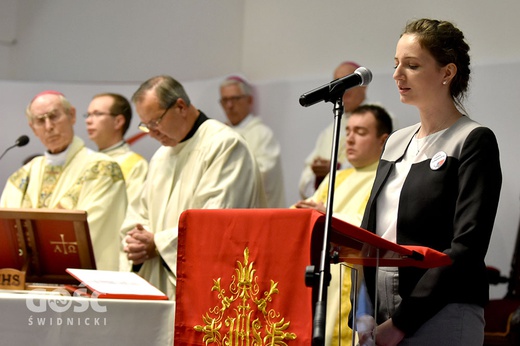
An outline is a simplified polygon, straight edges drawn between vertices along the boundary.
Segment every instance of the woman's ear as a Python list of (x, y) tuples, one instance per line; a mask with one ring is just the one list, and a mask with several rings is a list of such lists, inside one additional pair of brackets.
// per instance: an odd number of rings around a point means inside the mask
[(445, 71), (444, 75), (443, 84), (449, 84), (451, 81), (455, 76), (457, 72), (457, 66), (453, 63), (449, 63), (444, 67)]

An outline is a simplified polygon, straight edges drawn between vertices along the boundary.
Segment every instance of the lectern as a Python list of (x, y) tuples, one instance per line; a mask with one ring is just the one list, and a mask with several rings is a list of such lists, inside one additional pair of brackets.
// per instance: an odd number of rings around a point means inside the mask
[[(179, 221), (175, 334), (175, 345), (312, 345), (313, 308), (313, 289), (305, 286), (305, 275), (306, 267), (319, 261), (325, 223), (325, 214), (307, 209), (227, 209), (223, 210), (188, 210), (182, 214)], [(331, 250), (338, 252), (340, 261), (365, 265), (409, 265), (432, 267), (450, 264), (449, 257), (431, 249), (419, 247), (410, 248), (389, 242), (367, 231), (337, 219), (332, 218)]]

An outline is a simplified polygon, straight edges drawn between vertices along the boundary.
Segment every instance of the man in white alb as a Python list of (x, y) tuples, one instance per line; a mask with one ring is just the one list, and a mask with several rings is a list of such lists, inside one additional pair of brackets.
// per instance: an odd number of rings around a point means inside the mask
[(132, 111), (130, 103), (124, 96), (114, 93), (102, 93), (94, 96), (89, 104), (87, 113), (84, 115), (89, 138), (97, 145), (99, 151), (111, 157), (117, 161), (122, 170), (125, 181), (129, 203), (132, 203), (139, 195), (145, 180), (148, 168), (148, 163), (142, 156), (132, 151), (129, 145), (124, 141), (124, 137), (130, 125), (132, 117)]
[[(333, 123), (330, 123), (319, 135), (316, 141), (314, 149), (308, 156), (305, 161), (305, 165), (300, 177), (299, 186), (300, 197), (304, 199), (311, 197), (323, 179), (329, 172), (330, 168), (331, 152), (334, 129)], [(366, 86), (349, 89), (345, 92), (343, 96), (344, 115), (341, 121), (344, 124), (349, 113), (358, 106), (365, 102), (366, 94)], [(333, 78), (338, 79), (354, 73), (360, 66), (354, 62), (347, 61), (342, 63), (335, 69)], [(343, 130), (340, 134), (338, 153), (338, 168), (342, 167), (348, 163), (345, 154), (345, 134)]]
[(123, 250), (120, 261), (122, 270), (133, 270), (168, 295), (170, 299), (175, 299), (177, 251), (178, 220), (182, 212), (188, 209), (260, 208), (266, 205), (260, 174), (254, 158), (245, 141), (241, 136), (223, 123), (209, 118), (192, 104), (182, 85), (170, 76), (156, 76), (143, 83), (134, 94), (132, 98), (141, 121), (139, 128), (148, 133), (162, 144), (150, 161), (148, 175), (138, 202), (129, 206), (129, 210), (121, 231), (123, 239)]
[(267, 200), (267, 206), (270, 208), (282, 208), (286, 207), (284, 186), (281, 162), (281, 150), (280, 145), (274, 136), (273, 132), (269, 127), (265, 125), (259, 117), (252, 114), (254, 98), (252, 88), (248, 82), (241, 78), (236, 76), (232, 76), (225, 79), (220, 85), (220, 103), (225, 112), (228, 119), (228, 124), (235, 130), (244, 137), (254, 155), (260, 170)]

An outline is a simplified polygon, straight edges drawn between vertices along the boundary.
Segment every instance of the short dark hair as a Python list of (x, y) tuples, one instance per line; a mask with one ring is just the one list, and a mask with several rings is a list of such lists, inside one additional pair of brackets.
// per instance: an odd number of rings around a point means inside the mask
[(123, 136), (126, 133), (131, 123), (132, 117), (132, 109), (130, 104), (128, 100), (123, 96), (119, 94), (113, 93), (102, 93), (94, 95), (92, 99), (97, 99), (95, 98), (107, 96), (113, 98), (113, 103), (109, 110), (112, 115), (116, 115), (123, 114), (125, 121), (123, 128)]
[(159, 102), (160, 108), (166, 109), (170, 107), (180, 98), (185, 102), (187, 106), (190, 106), (191, 102), (182, 84), (170, 76), (166, 75), (161, 75), (153, 77), (142, 83), (132, 96), (132, 101), (135, 103), (140, 102), (146, 93), (150, 90), (154, 90)]
[(377, 124), (377, 135), (381, 136), (384, 134), (390, 134), (393, 130), (393, 124), (392, 119), (388, 112), (381, 106), (374, 104), (363, 104), (354, 109), (350, 114), (363, 114), (369, 112), (373, 114), (376, 120)]

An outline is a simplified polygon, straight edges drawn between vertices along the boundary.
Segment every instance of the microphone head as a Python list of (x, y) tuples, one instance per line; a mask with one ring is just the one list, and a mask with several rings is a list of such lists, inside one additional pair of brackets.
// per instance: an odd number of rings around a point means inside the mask
[(371, 82), (372, 78), (372, 74), (370, 70), (364, 67), (360, 67), (356, 69), (355, 72), (357, 74), (361, 77), (362, 83), (359, 85), (362, 86), (366, 86)]
[(30, 139), (29, 138), (27, 135), (22, 135), (15, 141), (16, 146), (20, 147), (24, 146), (28, 144)]

